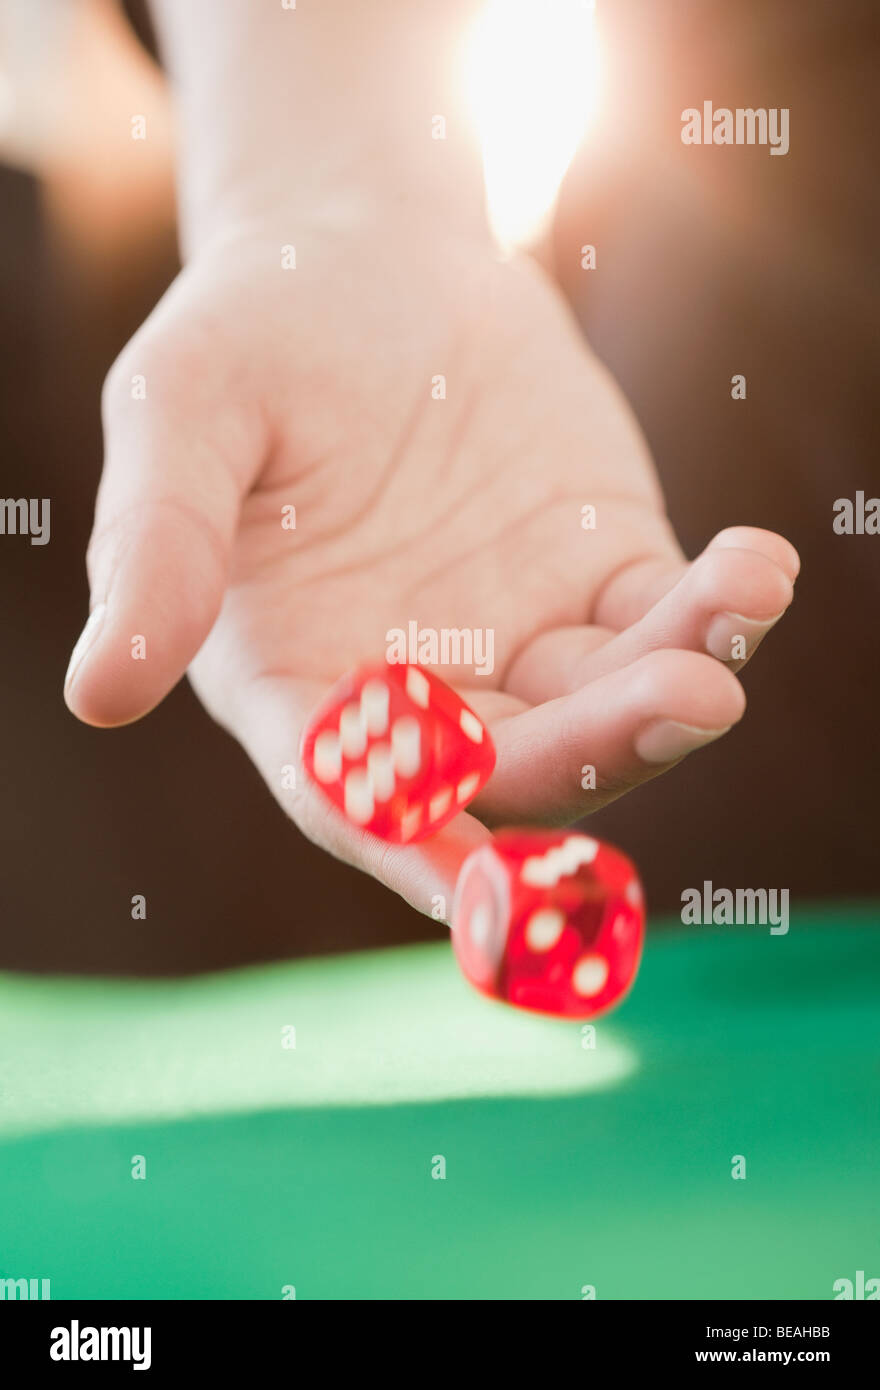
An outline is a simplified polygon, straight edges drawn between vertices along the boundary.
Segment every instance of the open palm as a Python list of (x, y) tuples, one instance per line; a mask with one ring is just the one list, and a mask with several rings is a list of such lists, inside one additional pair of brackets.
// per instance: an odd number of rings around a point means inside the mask
[[(104, 726), (128, 721), (150, 709), (187, 669), (204, 706), (245, 746), (281, 803), (305, 833), (336, 854), (376, 874), (422, 910), (450, 893), (461, 858), (499, 821), (574, 821), (662, 770), (739, 719), (745, 702), (735, 671), (791, 600), (798, 557), (782, 538), (750, 528), (730, 528), (689, 565), (673, 538), (647, 449), (616, 386), (584, 344), (558, 291), (531, 261), (501, 264), (483, 242), (393, 235), (386, 229), (341, 238), (326, 229), (298, 239), (295, 270), (282, 268), (281, 240), (259, 230), (217, 243), (193, 260), (113, 367), (105, 395), (106, 462), (89, 559), (93, 606), (105, 605), (68, 682), (67, 699), (79, 717)], [(491, 726), (498, 751), (497, 769), (478, 800), (431, 841), (400, 850), (352, 828), (299, 777), (290, 785), (303, 720), (330, 683), (360, 662), (382, 659), (390, 628), (492, 630), (492, 673), (464, 666), (439, 669)], [(134, 635), (143, 636), (146, 660), (131, 660)]]

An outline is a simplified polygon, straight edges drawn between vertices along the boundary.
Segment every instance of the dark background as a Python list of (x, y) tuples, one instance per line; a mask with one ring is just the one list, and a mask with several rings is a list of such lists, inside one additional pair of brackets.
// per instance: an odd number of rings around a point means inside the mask
[[(874, 4), (837, 0), (725, 4), (619, 0), (601, 13), (606, 55), (605, 124), (566, 177), (554, 239), (560, 278), (594, 346), (619, 378), (654, 449), (674, 525), (690, 555), (728, 523), (764, 525), (790, 537), (804, 561), (795, 606), (744, 674), (750, 709), (742, 725), (720, 743), (592, 819), (589, 826), (635, 856), (655, 911), (677, 911), (682, 889), (711, 878), (716, 885), (789, 888), (795, 899), (875, 895), (880, 885), (877, 844), (877, 644), (880, 537), (840, 537), (831, 530), (835, 498), (880, 493), (877, 441), (878, 320), (876, 159), (878, 38)], [(163, 225), (97, 264), (78, 259), (54, 234), (35, 178), (4, 168), (0, 172), (0, 429), (3, 495), (52, 498), (52, 542), (35, 548), (26, 537), (0, 536), (2, 707), (0, 711), (0, 968), (157, 974), (441, 936), (446, 932), (377, 885), (308, 845), (281, 813), (239, 747), (211, 723), (184, 682), (144, 723), (109, 733), (82, 728), (67, 712), (60, 695), (66, 663), (88, 609), (84, 559), (101, 459), (99, 395), (105, 369), (176, 272), (173, 232)], [(783, 159), (760, 147), (686, 147), (680, 142), (681, 110), (711, 98), (715, 105), (791, 108), (791, 150)], [(598, 246), (598, 270), (581, 272), (579, 248), (586, 241)], [(730, 400), (730, 377), (747, 376), (747, 401)], [(147, 896), (147, 920), (131, 921), (131, 896)]]

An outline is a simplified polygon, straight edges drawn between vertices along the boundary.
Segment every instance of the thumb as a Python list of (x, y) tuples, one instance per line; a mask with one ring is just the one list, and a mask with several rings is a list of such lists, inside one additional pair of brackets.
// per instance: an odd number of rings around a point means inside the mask
[[(140, 348), (136, 337), (108, 375), (103, 398), (105, 461), (88, 555), (91, 596), (90, 616), (72, 654), (65, 682), (65, 699), (72, 712), (86, 723), (106, 727), (130, 722), (152, 709), (179, 680), (212, 627), (222, 599), (242, 499), (262, 458), (256, 430), (231, 407), (228, 394), (216, 386), (216, 350), (184, 354), (167, 334), (161, 342)], [(206, 379), (208, 372), (215, 378), (214, 390)]]

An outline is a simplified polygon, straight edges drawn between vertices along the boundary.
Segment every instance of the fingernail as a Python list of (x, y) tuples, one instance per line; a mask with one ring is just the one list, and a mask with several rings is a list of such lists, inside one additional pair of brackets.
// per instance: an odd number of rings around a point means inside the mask
[(637, 737), (634, 744), (636, 753), (643, 761), (653, 764), (662, 764), (675, 761), (722, 736), (731, 726), (719, 729), (708, 730), (669, 720), (657, 720), (648, 725)]
[(768, 620), (761, 622), (730, 612), (716, 614), (711, 621), (707, 632), (705, 645), (708, 653), (719, 660), (726, 662), (743, 660), (750, 656), (766, 633), (780, 620), (786, 609)]
[(92, 646), (102, 624), (106, 610), (106, 604), (100, 603), (92, 610), (82, 631), (72, 651), (64, 683), (64, 690), (68, 691), (73, 681), (76, 673), (84, 658)]

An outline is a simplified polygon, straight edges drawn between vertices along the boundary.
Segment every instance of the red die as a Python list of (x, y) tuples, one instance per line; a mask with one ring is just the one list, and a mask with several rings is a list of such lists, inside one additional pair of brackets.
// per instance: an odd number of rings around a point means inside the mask
[(485, 725), (452, 689), (433, 674), (416, 665), (380, 665), (358, 669), (336, 684), (303, 732), (301, 752), (305, 768), (322, 792), (355, 824), (388, 841), (401, 844), (414, 842), (434, 833), (474, 798), (495, 767), (495, 749)]
[(644, 929), (644, 902), (639, 878), (631, 860), (614, 848), (582, 833), (533, 830), (503, 832), (467, 857), (459, 876), (453, 910), (453, 945), (464, 975), (482, 992), (521, 1007), (569, 1017), (591, 1017), (617, 1003), (633, 983), (639, 963)]

